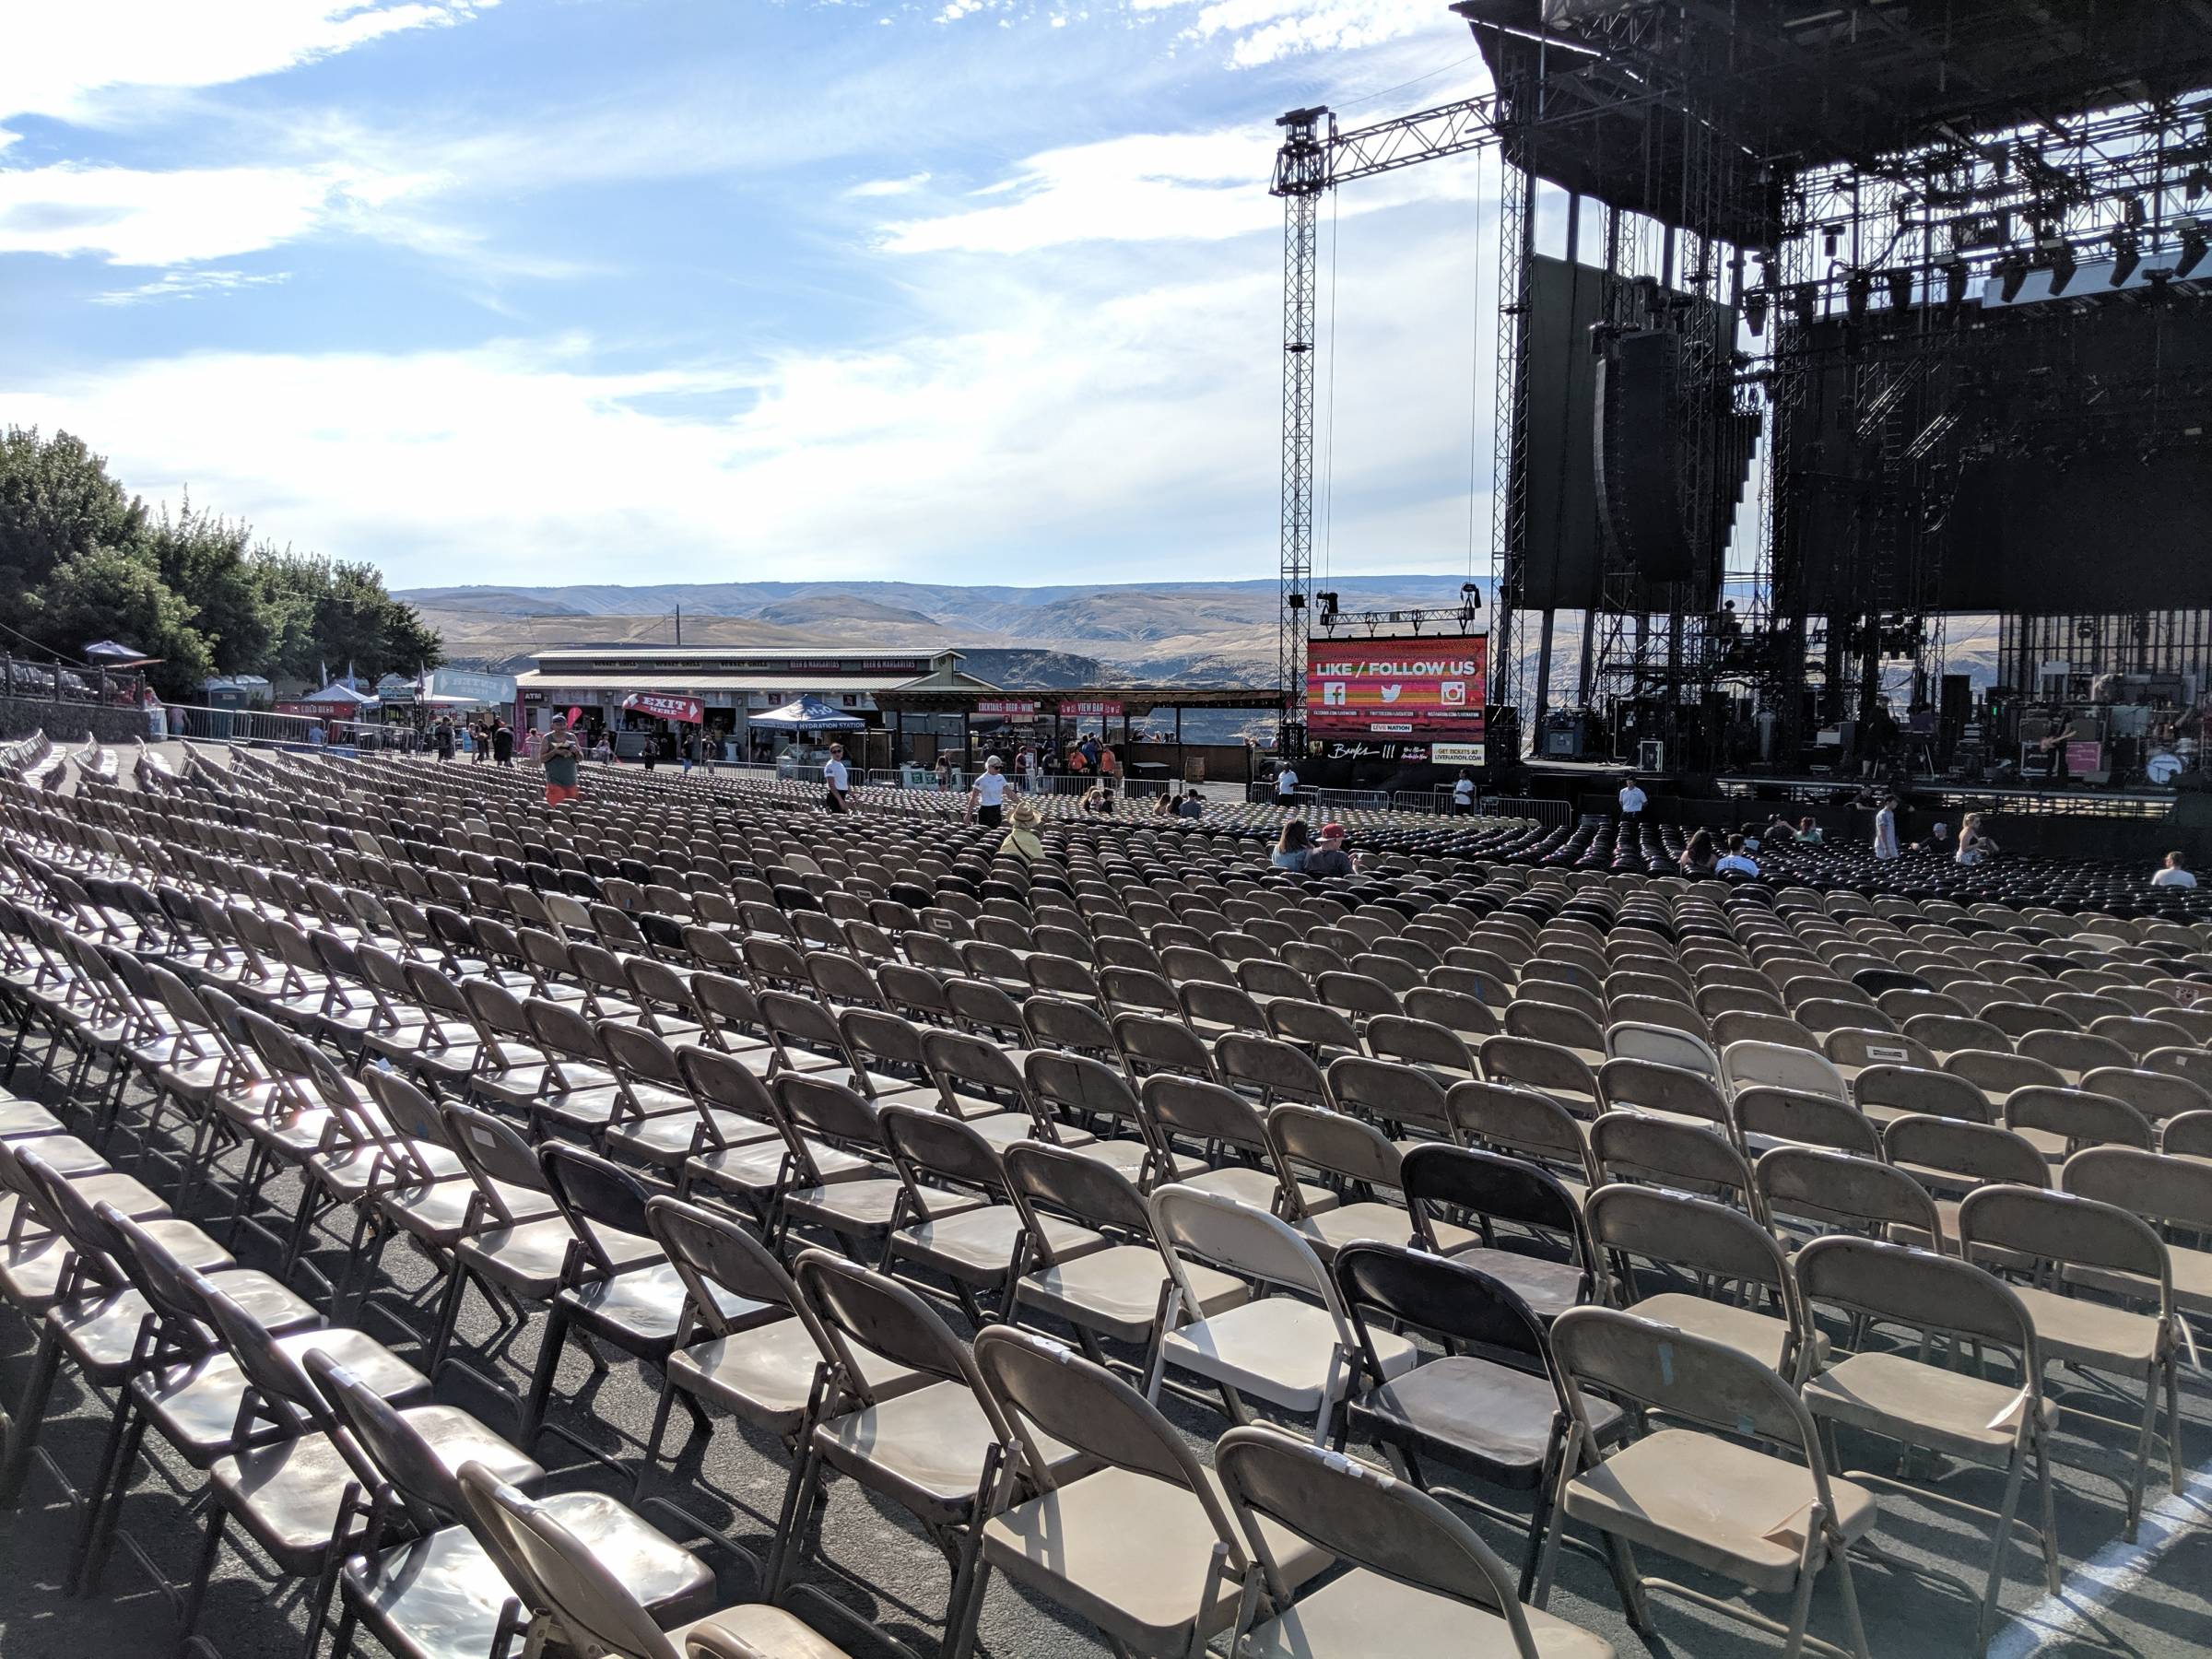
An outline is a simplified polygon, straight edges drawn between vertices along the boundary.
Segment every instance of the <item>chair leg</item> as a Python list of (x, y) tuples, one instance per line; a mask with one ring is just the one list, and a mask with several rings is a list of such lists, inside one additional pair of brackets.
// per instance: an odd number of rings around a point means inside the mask
[[(1977, 1655), (1984, 1649), (1995, 1627), (2007, 1556), (2013, 1546), (2013, 1533), (2025, 1471), (2025, 1452), (2015, 1455), (2009, 1471), (1994, 1530), (1994, 1544), (1981, 1608), (1978, 1614), (1975, 1650)], [(2044, 1547), (2047, 1554), (2050, 1545), (2047, 1535)]]
[(77, 1595), (89, 1595), (99, 1585), (109, 1552), (149, 1421), (144, 1414), (134, 1410), (128, 1413), (129, 1422), (118, 1456), (109, 1475), (102, 1499), (88, 1506), (88, 1520), (91, 1523), (74, 1583)]
[(214, 1567), (218, 1558), (225, 1531), (229, 1518), (227, 1507), (218, 1501), (210, 1503), (206, 1540), (194, 1577), (187, 1590), (180, 1617), (179, 1644), (181, 1648), (193, 1638)]
[(793, 1480), (786, 1492), (785, 1513), (780, 1518), (777, 1536), (772, 1547), (761, 1600), (771, 1603), (779, 1600), (790, 1578), (794, 1558), (803, 1552), (799, 1534), (819, 1493), (821, 1467), (819, 1455), (811, 1449), (811, 1424), (802, 1436), (808, 1448), (794, 1466)]
[(522, 1405), (517, 1446), (527, 1453), (541, 1426), (569, 1331), (569, 1319), (557, 1298), (552, 1308), (529, 1388)]
[(2047, 1593), (2055, 1595), (2061, 1589), (2061, 1566), (2057, 1543), (2052, 1460), (2047, 1444), (2039, 1434), (2036, 1446), (2041, 1500), (2041, 1550), (2044, 1563)]
[(1802, 1659), (1809, 1617), (1811, 1594), (1817, 1578), (1817, 1567), (1801, 1560), (1796, 1585), (1793, 1594), (1791, 1614), (1783, 1651), (1783, 1659)]
[(1839, 1593), (1843, 1603), (1846, 1625), (1854, 1659), (1871, 1659), (1852, 1568), (1847, 1549), (1838, 1549), (1833, 1556), (1833, 1564), (1838, 1573)]
[(657, 1463), (660, 1448), (674, 1401), (676, 1387), (674, 1378), (665, 1372), (660, 1395), (631, 1496), (633, 1505), (642, 1497), (648, 1477)]
[(60, 1363), (60, 1341), (52, 1319), (41, 1321), (40, 1339), (25, 1390), (13, 1420), (5, 1426), (6, 1462), (0, 1465), (0, 1509), (13, 1505), (27, 1477), (32, 1451), (41, 1430), (43, 1417)]

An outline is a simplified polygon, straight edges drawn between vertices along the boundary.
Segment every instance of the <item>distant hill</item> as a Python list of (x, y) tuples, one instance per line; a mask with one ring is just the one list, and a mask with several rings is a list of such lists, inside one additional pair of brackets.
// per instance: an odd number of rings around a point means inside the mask
[[(1023, 587), (900, 582), (793, 583), (789, 582), (423, 588), (402, 593), (441, 634), (455, 662), (510, 665), (546, 648), (675, 644), (679, 606), (683, 644), (703, 646), (959, 647), (973, 653), (972, 670), (1003, 684), (1078, 684), (1082, 678), (1026, 677), (1071, 674), (1074, 660), (1089, 659), (1091, 679), (1199, 685), (1273, 683), (1277, 583), (1268, 578), (1248, 581)], [(1453, 606), (1460, 600), (1460, 577), (1385, 575), (1337, 578), (1329, 584), (1347, 611)], [(981, 665), (987, 654), (999, 665), (995, 673)]]

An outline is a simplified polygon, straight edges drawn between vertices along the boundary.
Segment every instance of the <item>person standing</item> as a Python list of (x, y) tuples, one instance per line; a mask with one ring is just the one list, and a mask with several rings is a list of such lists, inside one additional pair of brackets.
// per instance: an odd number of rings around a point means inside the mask
[(1286, 760), (1279, 768), (1275, 778), (1275, 801), (1279, 807), (1289, 808), (1295, 805), (1300, 780), (1294, 765)]
[(1476, 786), (1470, 771), (1462, 771), (1453, 787), (1453, 808), (1455, 816), (1468, 816), (1474, 812)]
[(502, 719), (495, 717), (491, 736), (491, 750), (495, 763), (502, 767), (512, 767), (515, 735)]
[(472, 765), (487, 764), (490, 759), (490, 729), (488, 723), (479, 721), (472, 724), (470, 743)]
[(1883, 796), (1875, 816), (1873, 837), (1873, 855), (1877, 860), (1886, 862), (1897, 860), (1900, 855), (1896, 818), (1896, 804), (1894, 796)]
[(1630, 827), (1640, 827), (1647, 806), (1647, 795), (1632, 776), (1626, 781), (1618, 793), (1618, 806), (1623, 818)]
[(823, 806), (828, 812), (842, 814), (849, 810), (849, 774), (841, 744), (832, 743), (823, 771), (825, 792)]
[(986, 827), (997, 827), (1002, 821), (1007, 782), (1001, 759), (994, 754), (986, 759), (983, 771), (977, 775), (969, 791), (969, 805), (975, 822)]
[(454, 754), (454, 730), (450, 717), (441, 715), (435, 724), (433, 732), (435, 748), (441, 762), (451, 762)]
[(564, 716), (556, 714), (541, 746), (540, 756), (545, 774), (547, 806), (553, 807), (573, 802), (578, 798), (582, 750)]

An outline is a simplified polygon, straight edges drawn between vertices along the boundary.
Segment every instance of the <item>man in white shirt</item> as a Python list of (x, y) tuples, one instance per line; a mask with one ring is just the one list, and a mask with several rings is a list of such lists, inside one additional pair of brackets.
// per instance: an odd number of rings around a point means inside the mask
[(1471, 814), (1474, 808), (1476, 787), (1470, 773), (1462, 771), (1453, 787), (1453, 807), (1455, 814), (1463, 816)]
[(1760, 873), (1758, 864), (1747, 854), (1745, 838), (1739, 834), (1728, 836), (1725, 853), (1715, 862), (1715, 874), (1731, 874), (1756, 878)]
[(1632, 778), (1626, 782), (1618, 793), (1618, 804), (1623, 818), (1632, 825), (1640, 825), (1647, 804), (1646, 794)]
[(2167, 854), (2160, 868), (2151, 877), (2151, 885), (2156, 887), (2194, 888), (2198, 885), (2194, 874), (2185, 867), (2183, 853), (2177, 850)]
[(1001, 759), (994, 755), (987, 759), (983, 771), (976, 776), (969, 791), (969, 803), (974, 820), (980, 825), (995, 828), (1001, 823), (1007, 785)]
[(841, 745), (832, 743), (829, 757), (824, 766), (825, 810), (835, 813), (848, 812), (849, 772), (844, 759)]
[(1874, 819), (1873, 856), (1878, 861), (1894, 861), (1900, 856), (1895, 813), (1896, 803), (1893, 797), (1884, 797), (1881, 802)]
[(1279, 769), (1275, 781), (1277, 805), (1288, 807), (1294, 805), (1299, 784), (1298, 775), (1291, 765), (1286, 761)]

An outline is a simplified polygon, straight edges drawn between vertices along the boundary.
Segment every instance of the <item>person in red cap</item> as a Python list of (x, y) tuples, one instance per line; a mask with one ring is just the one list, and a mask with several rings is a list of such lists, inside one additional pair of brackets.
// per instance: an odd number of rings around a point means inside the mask
[(1357, 861), (1344, 850), (1345, 830), (1337, 822), (1324, 823), (1318, 833), (1317, 844), (1308, 854), (1303, 867), (1306, 875), (1321, 877), (1348, 876), (1354, 872)]

